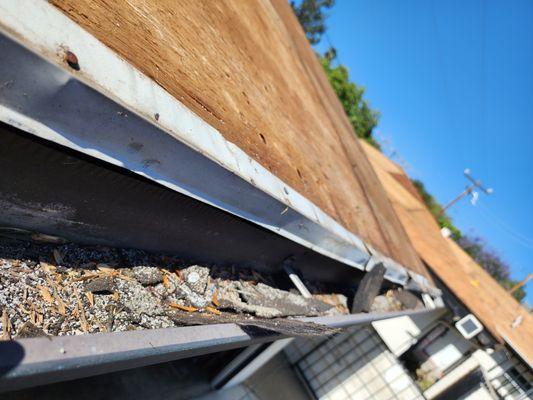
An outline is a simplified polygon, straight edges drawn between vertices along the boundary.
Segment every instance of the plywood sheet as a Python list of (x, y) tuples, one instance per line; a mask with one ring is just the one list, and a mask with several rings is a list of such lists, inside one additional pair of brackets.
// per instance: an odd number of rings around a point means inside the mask
[(408, 239), (381, 185), (354, 135), (346, 116), (286, 0), (256, 1), (229, 0), (222, 1), (146, 0), (52, 0), (51, 3), (216, 128), (230, 141), (321, 208), (340, 223), (382, 252), (415, 271), (423, 272), (424, 268)]
[[(363, 145), (403, 225), (419, 255), (444, 284), (459, 298), (495, 337), (501, 341), (506, 340), (524, 356), (531, 365), (533, 361), (533, 347), (530, 343), (533, 339), (533, 317), (480, 266), (453, 241), (442, 236), (438, 224), (418, 196), (413, 193), (414, 185), (410, 190), (405, 186), (410, 184), (407, 175), (403, 173), (405, 178), (400, 181), (393, 175), (399, 173), (389, 166), (390, 160), (364, 143)], [(513, 328), (513, 323), (521, 319), (521, 323)]]

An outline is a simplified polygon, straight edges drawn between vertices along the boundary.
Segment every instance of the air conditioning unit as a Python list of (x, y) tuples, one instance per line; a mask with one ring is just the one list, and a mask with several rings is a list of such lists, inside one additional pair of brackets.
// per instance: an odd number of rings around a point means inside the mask
[(470, 313), (455, 323), (457, 329), (467, 340), (475, 336), (483, 330), (483, 326), (475, 316)]

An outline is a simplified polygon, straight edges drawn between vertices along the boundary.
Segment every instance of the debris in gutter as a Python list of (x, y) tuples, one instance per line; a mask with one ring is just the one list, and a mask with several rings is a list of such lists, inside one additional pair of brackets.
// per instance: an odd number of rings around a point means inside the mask
[(289, 277), (292, 282), (298, 290), (303, 297), (307, 298), (311, 298), (312, 296), (311, 294), (293, 268), (292, 269), (293, 258), (291, 257), (283, 262), (283, 268)]
[(354, 297), (351, 311), (352, 313), (369, 312), (376, 296), (378, 295), (383, 282), (386, 269), (381, 261), (375, 265), (371, 270), (364, 275), (357, 289), (357, 291)]
[(20, 328), (16, 336), (17, 339), (29, 338), (38, 337), (48, 337), (48, 335), (40, 328), (36, 326), (31, 322), (27, 320)]
[(345, 296), (330, 294), (314, 295), (310, 298), (274, 287), (274, 278), (256, 271), (214, 266), (189, 265), (174, 257), (144, 252), (139, 250), (81, 246), (70, 243), (63, 244), (0, 239), (0, 327), (3, 340), (41, 336), (71, 335), (101, 332), (112, 332), (214, 323), (234, 323), (259, 332), (267, 331), (290, 335), (319, 335), (336, 333), (337, 330), (293, 318), (347, 313)]
[(421, 309), (424, 307), (422, 302), (414, 295), (408, 291), (399, 289), (397, 290), (389, 290), (383, 295), (379, 295), (375, 297), (370, 308), (370, 312), (385, 312), (398, 311), (406, 309)]

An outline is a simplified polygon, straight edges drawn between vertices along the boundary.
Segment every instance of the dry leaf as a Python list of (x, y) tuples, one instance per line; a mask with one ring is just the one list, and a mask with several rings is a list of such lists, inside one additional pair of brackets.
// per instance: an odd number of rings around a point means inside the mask
[(118, 301), (119, 299), (119, 294), (118, 292), (114, 292), (112, 296), (112, 297), (114, 301)]
[(169, 283), (169, 279), (167, 274), (164, 274), (163, 277), (163, 285), (167, 288), (169, 288), (170, 284)]
[(221, 315), (221, 312), (218, 310), (212, 307), (208, 307), (210, 306), (206, 307), (206, 310), (211, 313), (218, 315)]
[(29, 315), (30, 313), (30, 311), (26, 309), (21, 305), (19, 303), (18, 307), (23, 314)]
[(50, 292), (46, 287), (39, 285), (36, 287), (39, 289), (40, 293), (44, 300), (50, 304), (53, 304), (53, 297)]
[(91, 306), (94, 306), (94, 296), (92, 292), (85, 292), (85, 296), (86, 296)]
[(190, 306), (183, 306), (179, 304), (175, 303), (169, 303), (169, 305), (170, 307), (179, 309), (185, 311), (189, 312), (193, 312), (198, 311), (198, 309), (194, 307)]
[(99, 327), (101, 332), (108, 332), (108, 330), (106, 326), (96, 317), (94, 315), (94, 321), (95, 319), (96, 323)]

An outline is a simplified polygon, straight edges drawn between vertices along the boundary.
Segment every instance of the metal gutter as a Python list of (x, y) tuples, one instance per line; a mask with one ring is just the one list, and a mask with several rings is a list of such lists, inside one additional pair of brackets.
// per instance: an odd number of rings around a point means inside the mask
[[(3, 83), (0, 93), (0, 120), (32, 134), (134, 172), (173, 190), (252, 222), (325, 256), (362, 271), (372, 257), (382, 258), (387, 269), (386, 279), (404, 286), (409, 280), (409, 274), (404, 267), (374, 251), (355, 235), (348, 231), (308, 200), (271, 173), (233, 144), (225, 140), (219, 132), (188, 109), (149, 78), (141, 73), (48, 3), (40, 1), (22, 0), (16, 2), (0, 0), (0, 45), (3, 56), (0, 68)], [(65, 61), (67, 50), (75, 53), (81, 69), (73, 70)]]
[[(252, 336), (236, 324), (216, 324), (208, 325), (137, 331), (26, 339), (0, 342), (0, 392), (15, 390), (50, 383), (102, 374), (160, 363), (273, 341), (288, 337), (277, 334), (266, 334), (262, 336)], [(436, 312), (436, 310), (411, 311), (346, 315), (329, 317), (307, 318), (303, 320), (333, 327), (344, 327), (369, 323), (373, 321), (407, 315), (412, 315)]]

